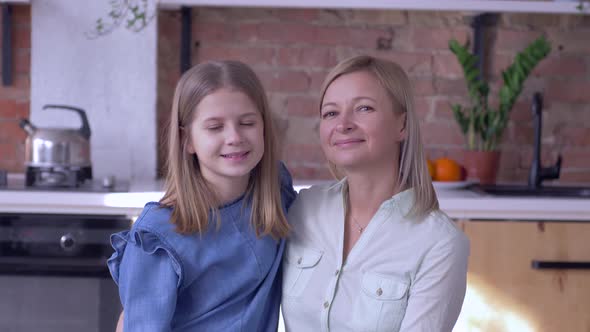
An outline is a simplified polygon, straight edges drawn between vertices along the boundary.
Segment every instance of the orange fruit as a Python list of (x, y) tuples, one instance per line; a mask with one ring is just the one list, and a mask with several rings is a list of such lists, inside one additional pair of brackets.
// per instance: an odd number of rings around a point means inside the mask
[(428, 171), (430, 175), (433, 180), (436, 178), (435, 165), (430, 159), (427, 159), (427, 163)]
[(435, 181), (461, 181), (463, 175), (462, 166), (455, 161), (449, 158), (440, 158), (435, 161), (434, 165), (435, 171)]

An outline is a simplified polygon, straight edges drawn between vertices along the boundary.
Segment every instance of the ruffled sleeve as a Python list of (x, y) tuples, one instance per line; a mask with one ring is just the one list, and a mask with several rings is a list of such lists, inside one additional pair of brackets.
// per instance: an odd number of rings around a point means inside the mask
[(111, 243), (115, 251), (107, 263), (113, 279), (118, 284), (120, 297), (125, 312), (124, 325), (124, 331), (170, 331), (175, 308), (178, 290), (182, 281), (182, 269), (178, 257), (172, 248), (160, 237), (151, 231), (134, 228), (130, 231), (125, 231), (111, 235)]

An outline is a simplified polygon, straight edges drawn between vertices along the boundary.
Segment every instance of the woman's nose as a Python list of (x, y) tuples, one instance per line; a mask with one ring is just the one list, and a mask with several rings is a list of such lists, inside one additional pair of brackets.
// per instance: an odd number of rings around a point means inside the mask
[(348, 132), (354, 129), (355, 125), (353, 120), (349, 114), (345, 113), (343, 113), (340, 118), (336, 129), (341, 132)]

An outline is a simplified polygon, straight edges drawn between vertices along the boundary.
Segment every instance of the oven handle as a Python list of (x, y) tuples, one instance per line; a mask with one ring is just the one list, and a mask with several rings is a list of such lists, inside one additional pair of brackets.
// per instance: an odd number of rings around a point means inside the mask
[(566, 269), (583, 270), (590, 270), (590, 262), (580, 261), (570, 261), (572, 262), (564, 261), (550, 261), (536, 260), (532, 260), (531, 264), (533, 269), (537, 269), (541, 270), (544, 269), (558, 269), (562, 270)]

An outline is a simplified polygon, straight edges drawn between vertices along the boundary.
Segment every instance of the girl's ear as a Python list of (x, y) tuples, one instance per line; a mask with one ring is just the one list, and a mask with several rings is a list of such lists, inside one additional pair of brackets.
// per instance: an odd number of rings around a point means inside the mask
[(183, 144), (185, 147), (185, 152), (187, 152), (189, 154), (195, 154), (195, 150), (193, 146), (192, 142), (187, 135), (188, 135), (187, 131), (185, 127), (181, 126), (179, 130), (181, 143), (182, 142), (186, 142), (187, 143)]

